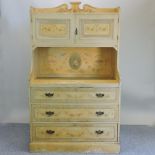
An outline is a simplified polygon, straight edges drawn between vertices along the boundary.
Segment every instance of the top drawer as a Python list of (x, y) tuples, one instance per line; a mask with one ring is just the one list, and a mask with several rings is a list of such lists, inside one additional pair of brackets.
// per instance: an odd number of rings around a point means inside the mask
[(49, 103), (50, 102), (55, 103), (53, 102), (62, 103), (83, 103), (89, 103), (98, 102), (102, 102), (104, 101), (105, 103), (110, 102), (117, 102), (118, 100), (118, 88), (54, 88), (51, 87), (47, 88), (31, 88), (31, 102), (45, 102)]

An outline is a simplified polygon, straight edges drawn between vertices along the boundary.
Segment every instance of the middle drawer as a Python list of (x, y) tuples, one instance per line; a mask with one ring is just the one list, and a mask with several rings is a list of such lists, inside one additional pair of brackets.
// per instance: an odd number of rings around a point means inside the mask
[(32, 121), (36, 122), (40, 122), (40, 121), (44, 122), (49, 121), (54, 122), (61, 121), (59, 122), (76, 121), (90, 121), (88, 122), (97, 121), (112, 121), (110, 122), (118, 121), (119, 114), (118, 111), (119, 111), (117, 106), (81, 106), (67, 106), (61, 105), (57, 106), (51, 105), (45, 105), (33, 104), (31, 105), (32, 109), (31, 117)]

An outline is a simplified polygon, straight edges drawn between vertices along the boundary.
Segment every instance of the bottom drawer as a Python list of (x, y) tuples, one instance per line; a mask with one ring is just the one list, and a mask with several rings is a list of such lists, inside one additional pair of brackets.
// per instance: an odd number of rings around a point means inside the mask
[(116, 142), (117, 140), (117, 124), (108, 124), (90, 123), (69, 123), (71, 124), (63, 123), (51, 123), (49, 124), (45, 123), (41, 124), (37, 123), (39, 124), (33, 124), (32, 127), (32, 140), (35, 141), (111, 141)]

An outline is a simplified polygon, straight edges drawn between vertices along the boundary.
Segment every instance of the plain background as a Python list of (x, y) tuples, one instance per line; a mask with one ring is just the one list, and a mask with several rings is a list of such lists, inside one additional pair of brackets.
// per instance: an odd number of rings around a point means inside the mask
[[(120, 53), (120, 64), (122, 83), (122, 91), (121, 124), (140, 124), (155, 125), (155, 0), (85, 0), (81, 0), (82, 4), (86, 3), (98, 7), (112, 7), (121, 6), (121, 30)], [(29, 29), (29, 9), (31, 5), (38, 7), (51, 7), (70, 2), (69, 0), (32, 0), (34, 1), (26, 0), (1, 0), (0, 5), (1, 14), (0, 21), (0, 122), (7, 123), (29, 123), (28, 90), (28, 77), (31, 59), (31, 49)]]

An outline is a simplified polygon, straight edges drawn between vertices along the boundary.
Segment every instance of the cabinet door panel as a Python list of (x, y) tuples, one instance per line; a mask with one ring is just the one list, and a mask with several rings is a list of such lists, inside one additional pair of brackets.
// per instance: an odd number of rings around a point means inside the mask
[(118, 30), (118, 17), (114, 15), (101, 15), (97, 14), (99, 15), (77, 15), (76, 21), (77, 29), (78, 33), (77, 31), (76, 39), (77, 43), (84, 44), (90, 44), (94, 43), (94, 45), (98, 45), (102, 43), (104, 43), (101, 45), (111, 46), (115, 46), (116, 42), (117, 44)]
[(34, 22), (33, 29), (34, 27), (33, 33), (34, 43), (43, 45), (48, 46), (53, 46), (62, 45), (68, 43), (68, 44), (73, 42), (74, 32), (73, 33), (74, 25), (74, 20), (72, 16), (73, 15), (55, 15), (57, 14), (50, 16), (41, 16), (35, 17)]

